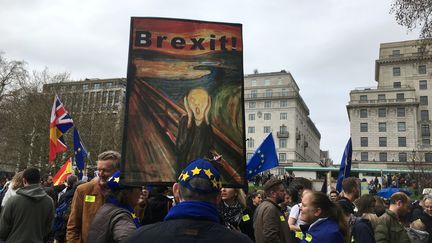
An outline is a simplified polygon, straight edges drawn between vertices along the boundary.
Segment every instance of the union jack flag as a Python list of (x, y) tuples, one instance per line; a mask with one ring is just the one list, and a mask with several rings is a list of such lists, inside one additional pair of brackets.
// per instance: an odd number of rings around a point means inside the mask
[(57, 153), (66, 151), (67, 147), (64, 141), (63, 134), (67, 132), (73, 125), (73, 121), (71, 117), (64, 107), (58, 96), (56, 94), (54, 101), (51, 114), (50, 125), (50, 148), (49, 161), (51, 162), (55, 160)]

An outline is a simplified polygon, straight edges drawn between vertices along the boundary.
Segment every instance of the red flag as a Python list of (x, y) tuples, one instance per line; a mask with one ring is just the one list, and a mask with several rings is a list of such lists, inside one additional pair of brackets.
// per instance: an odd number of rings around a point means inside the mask
[(54, 101), (51, 114), (50, 125), (50, 148), (49, 161), (51, 162), (55, 160), (57, 153), (61, 152), (66, 151), (67, 147), (64, 142), (63, 135), (65, 132), (73, 126), (73, 121), (71, 117), (64, 107), (58, 96), (56, 94)]
[(72, 174), (73, 170), (72, 169), (72, 165), (71, 158), (69, 158), (56, 173), (53, 178), (53, 182), (55, 186), (61, 184), (67, 179), (68, 175)]

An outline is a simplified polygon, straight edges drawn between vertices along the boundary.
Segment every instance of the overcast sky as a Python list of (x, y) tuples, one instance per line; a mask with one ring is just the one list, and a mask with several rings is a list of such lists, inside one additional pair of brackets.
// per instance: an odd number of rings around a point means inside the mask
[(398, 26), (393, 16), (389, 12), (392, 1), (388, 0), (295, 0), (221, 0), (217, 1), (195, 0), (170, 1), (160, 0), (72, 0), (0, 0), (0, 51), (3, 51), (8, 59), (25, 60), (31, 69), (41, 70), (47, 66), (51, 72), (68, 72), (73, 80), (88, 78), (111, 78), (126, 77), (130, 24), (130, 16), (182, 18), (243, 24), (244, 66), (246, 75), (258, 69), (260, 73), (284, 70), (290, 71), (300, 88), (300, 93), (309, 108), (311, 117), (321, 134), (321, 150), (330, 150), (330, 156), (338, 164), (350, 134), (348, 117), (346, 110), (350, 90), (360, 87), (376, 86), (374, 79), (374, 64), (378, 56), (380, 43), (417, 39), (417, 32), (408, 33), (404, 27)]

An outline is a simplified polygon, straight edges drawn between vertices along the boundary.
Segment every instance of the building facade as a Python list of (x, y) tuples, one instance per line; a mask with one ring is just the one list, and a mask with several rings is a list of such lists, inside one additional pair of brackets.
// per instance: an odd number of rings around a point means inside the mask
[(429, 115), (432, 110), (428, 100), (432, 98), (431, 86), (432, 74), (432, 50), (429, 45), (418, 41), (404, 41), (402, 42), (384, 43), (380, 45), (379, 58), (376, 62), (375, 77), (378, 87), (354, 89), (350, 93), (350, 99), (347, 109), (349, 117), (353, 149), (353, 166), (360, 168), (385, 168), (389, 169), (394, 168), (417, 169), (432, 162), (432, 147), (430, 141), (430, 131), (431, 121)]
[(245, 75), (244, 84), (245, 115), (246, 125), (246, 148), (248, 160), (256, 149), (270, 132), (272, 132), (279, 160), (279, 167), (278, 174), (284, 174), (284, 166), (292, 166), (294, 162), (320, 163), (320, 141), (321, 135), (309, 116), (309, 110), (299, 93), (299, 88), (294, 79), (290, 73), (283, 70), (279, 72), (265, 73), (258, 73)]

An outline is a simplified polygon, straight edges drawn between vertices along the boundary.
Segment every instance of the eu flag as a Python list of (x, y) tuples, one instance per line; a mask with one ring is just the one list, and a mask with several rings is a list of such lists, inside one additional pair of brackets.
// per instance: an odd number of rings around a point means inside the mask
[(84, 163), (84, 158), (87, 157), (87, 152), (83, 145), (79, 135), (78, 131), (75, 126), (74, 129), (74, 146), (75, 158), (76, 166), (78, 170), (78, 175), (79, 179), (81, 179), (83, 175)]
[(344, 153), (341, 161), (340, 168), (337, 181), (336, 190), (339, 192), (341, 192), (342, 188), (342, 180), (350, 176), (351, 167), (352, 161), (352, 144), (351, 137), (348, 141), (344, 151)]
[(250, 180), (251, 178), (259, 173), (278, 166), (278, 159), (272, 134), (271, 132), (257, 149), (253, 155), (247, 163), (246, 167), (247, 171), (247, 179)]

